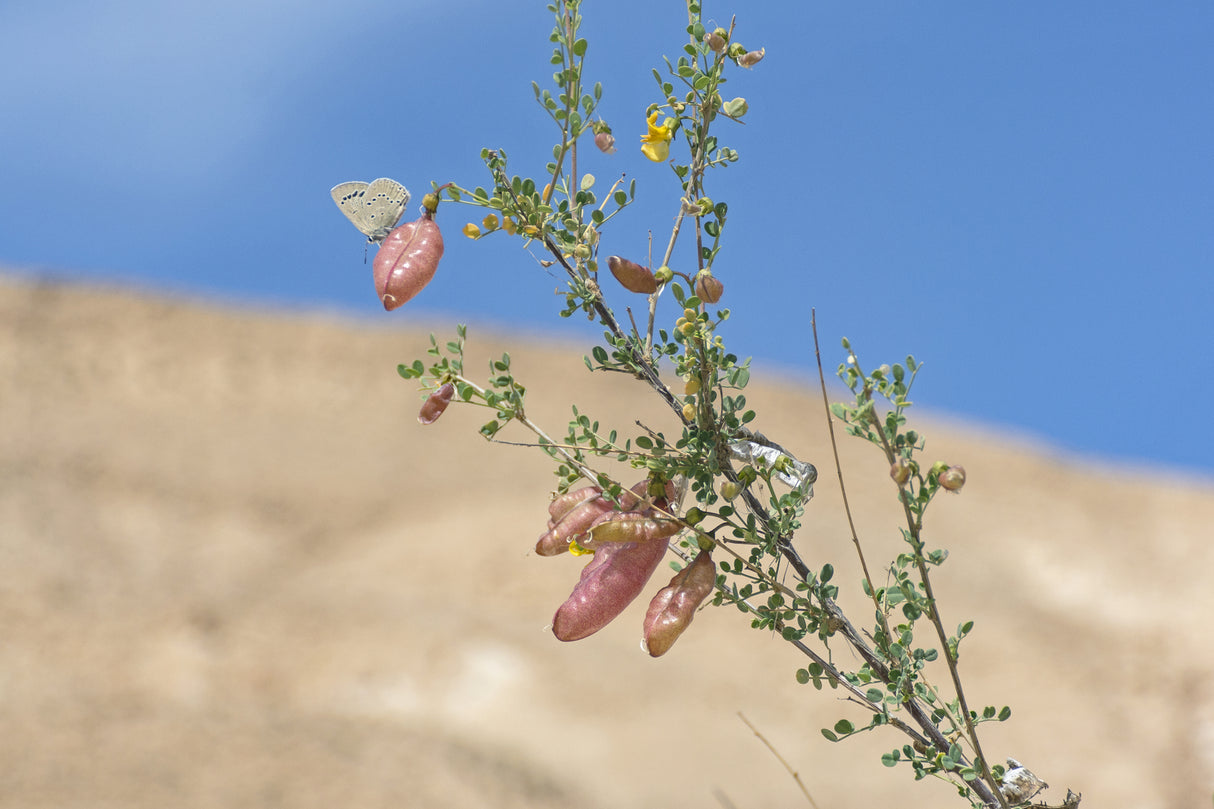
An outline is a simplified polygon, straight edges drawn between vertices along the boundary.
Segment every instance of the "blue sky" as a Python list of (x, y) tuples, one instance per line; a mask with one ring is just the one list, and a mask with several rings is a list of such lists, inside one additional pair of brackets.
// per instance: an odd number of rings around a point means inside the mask
[[(815, 306), (829, 369), (842, 358), (837, 339), (848, 335), (869, 366), (913, 354), (927, 363), (915, 391), (918, 405), (1025, 434), (1090, 458), (1214, 473), (1214, 441), (1204, 427), (1214, 396), (1214, 329), (1214, 3), (1089, 0), (1061, 3), (751, 2), (708, 2), (705, 13), (723, 23), (739, 12), (737, 39), (768, 54), (752, 72), (735, 71), (725, 93), (748, 99), (747, 124), (717, 131), (743, 159), (708, 180), (711, 195), (730, 204), (726, 246), (716, 266), (734, 315), (724, 335), (735, 352), (786, 372), (810, 373), (809, 309)], [(42, 3), (17, 0), (0, 9), (0, 263), (73, 280), (124, 282), (258, 307), (335, 310), (371, 322), (443, 321), (542, 330), (589, 346), (597, 331), (556, 317), (555, 280), (506, 238), (468, 242), (458, 229), (480, 213), (445, 203), (439, 214), (448, 249), (435, 282), (405, 308), (385, 314), (375, 298), (360, 236), (334, 207), (327, 190), (340, 181), (392, 176), (413, 189), (416, 203), (431, 181), (489, 184), (478, 154), (485, 145), (506, 150), (515, 173), (539, 175), (556, 133), (534, 102), (529, 82), (550, 83), (550, 20), (543, 3), (213, 0)], [(650, 70), (680, 49), (685, 18), (681, 2), (585, 2), (589, 78), (606, 85), (601, 113), (615, 129), (620, 152), (610, 157), (584, 150), (580, 166), (608, 186), (621, 172), (638, 182), (640, 201), (604, 237), (606, 251), (644, 259), (648, 231), (663, 243), (675, 212), (672, 174), (638, 154), (644, 107), (658, 98)]]

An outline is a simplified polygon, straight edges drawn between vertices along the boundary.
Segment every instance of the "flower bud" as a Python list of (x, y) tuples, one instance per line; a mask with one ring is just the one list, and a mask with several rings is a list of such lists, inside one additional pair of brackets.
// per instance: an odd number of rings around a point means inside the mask
[(686, 403), (682, 410), (682, 414), (685, 421), (690, 422), (695, 422), (696, 410), (694, 403)]
[(890, 467), (890, 476), (898, 486), (903, 486), (909, 481), (911, 474), (911, 463), (905, 458), (900, 458)]
[(748, 111), (748, 104), (744, 97), (738, 97), (722, 104), (721, 111), (727, 116), (736, 119), (744, 116)]
[(438, 419), (449, 405), (455, 391), (453, 383), (448, 382), (433, 392), (422, 405), (418, 417), (419, 424), (429, 425)]
[(707, 271), (701, 271), (696, 277), (694, 288), (695, 293), (698, 298), (705, 303), (714, 304), (720, 300), (723, 294), (723, 283), (718, 280)]
[(737, 64), (744, 68), (751, 68), (762, 60), (765, 54), (765, 48), (758, 49), (760, 50), (747, 52), (737, 57)]
[(652, 657), (658, 657), (666, 653), (691, 622), (698, 607), (712, 591), (716, 583), (716, 572), (709, 551), (701, 550), (694, 561), (673, 577), (668, 585), (656, 595), (649, 606), (643, 625), (643, 646)]
[(665, 283), (669, 281), (673, 278), (673, 271), (668, 266), (664, 265), (656, 270), (654, 274), (656, 280), (660, 283)]
[(617, 256), (609, 256), (607, 260), (608, 267), (613, 275), (622, 286), (629, 291), (641, 294), (650, 294), (656, 291), (657, 283), (654, 273), (647, 268), (627, 259)]
[(940, 473), (938, 479), (941, 487), (949, 491), (955, 492), (960, 490), (964, 485), (966, 481), (966, 472), (962, 466), (951, 466)]
[(727, 501), (731, 501), (740, 493), (741, 487), (738, 483), (728, 480), (721, 485), (720, 490), (721, 497)]
[(732, 58), (736, 60), (740, 58), (746, 54), (746, 49), (740, 42), (731, 42), (728, 47), (728, 55)]
[(718, 28), (711, 32), (705, 33), (702, 39), (712, 51), (719, 54), (724, 52), (727, 46), (727, 33), (723, 28)]
[(699, 378), (693, 376), (686, 380), (684, 390), (685, 395), (695, 395), (701, 388), (701, 382)]

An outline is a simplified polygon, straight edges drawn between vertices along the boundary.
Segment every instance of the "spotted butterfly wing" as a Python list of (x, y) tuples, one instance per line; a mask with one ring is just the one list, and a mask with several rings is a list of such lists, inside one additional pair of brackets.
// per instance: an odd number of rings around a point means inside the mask
[(331, 190), (331, 196), (339, 208), (361, 233), (367, 236), (370, 242), (382, 242), (403, 216), (411, 194), (403, 185), (389, 178), (379, 178), (369, 183), (354, 181), (339, 184)]

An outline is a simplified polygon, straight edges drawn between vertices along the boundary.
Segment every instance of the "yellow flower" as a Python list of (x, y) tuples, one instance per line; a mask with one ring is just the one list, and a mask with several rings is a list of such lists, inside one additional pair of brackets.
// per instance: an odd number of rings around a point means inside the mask
[(647, 121), (648, 131), (646, 135), (642, 137), (642, 143), (641, 150), (648, 159), (655, 162), (662, 162), (666, 160), (669, 154), (669, 143), (673, 136), (670, 127), (665, 124), (658, 126), (657, 121), (659, 113), (655, 111), (649, 117)]

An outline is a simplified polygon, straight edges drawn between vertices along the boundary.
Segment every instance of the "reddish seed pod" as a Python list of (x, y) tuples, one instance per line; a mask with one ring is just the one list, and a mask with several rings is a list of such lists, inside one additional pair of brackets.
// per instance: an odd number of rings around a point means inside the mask
[(600, 630), (621, 613), (638, 595), (652, 576), (667, 550), (667, 543), (663, 539), (648, 542), (607, 544), (596, 550), (592, 560), (583, 570), (579, 581), (570, 596), (554, 615), (552, 629), (555, 636), (561, 641), (572, 641), (584, 638)]
[(444, 250), (442, 237), (438, 226), (427, 211), (418, 220), (401, 225), (392, 231), (384, 241), (374, 259), (373, 270), (376, 289), (386, 310), (390, 311), (404, 304), (424, 288), (433, 277)]
[(550, 504), (549, 513), (552, 520), (559, 520), (567, 514), (575, 506), (602, 493), (598, 486), (589, 486), (575, 490), (571, 490), (555, 498)]
[(951, 466), (939, 474), (939, 482), (941, 487), (949, 491), (956, 492), (960, 490), (965, 484), (966, 480), (966, 474), (965, 469), (961, 466)]
[(592, 524), (601, 517), (615, 512), (615, 506), (606, 500), (598, 497), (593, 497), (571, 508), (561, 519), (550, 521), (550, 529), (538, 539), (536, 547), (537, 554), (543, 556), (557, 555), (568, 550), (569, 542), (586, 534)]
[(598, 132), (595, 136), (594, 141), (597, 147), (603, 152), (607, 154), (613, 154), (616, 150), (614, 146), (614, 136), (609, 132)]
[[(595, 485), (567, 493), (555, 499), (549, 507), (548, 531), (539, 537), (536, 546), (537, 555), (553, 556), (566, 552), (571, 540), (583, 538), (593, 525), (603, 517), (618, 513), (617, 506), (601, 496), (602, 490)], [(647, 489), (648, 481), (641, 481), (628, 490), (622, 491), (619, 501), (626, 508), (635, 508), (640, 502), (640, 497)]]
[(455, 386), (450, 382), (443, 385), (431, 394), (423, 404), (418, 415), (418, 422), (426, 426), (436, 421), (447, 408), (455, 392)]
[(608, 266), (613, 275), (624, 288), (632, 292), (643, 294), (651, 294), (657, 290), (657, 282), (652, 271), (630, 260), (617, 256), (609, 256), (607, 260)]
[(705, 303), (714, 304), (720, 300), (723, 294), (723, 283), (710, 274), (705, 273), (701, 273), (696, 276), (694, 286), (695, 296)]
[(694, 561), (674, 576), (668, 586), (659, 591), (650, 604), (643, 625), (643, 645), (651, 656), (658, 657), (667, 652), (691, 622), (698, 607), (712, 591), (716, 582), (716, 571), (708, 551), (702, 549)]

